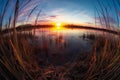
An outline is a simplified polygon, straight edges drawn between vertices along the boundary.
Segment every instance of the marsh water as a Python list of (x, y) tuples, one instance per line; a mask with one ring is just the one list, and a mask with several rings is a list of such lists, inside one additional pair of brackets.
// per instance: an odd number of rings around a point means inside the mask
[(34, 43), (33, 41), (32, 43), (36, 46), (38, 46), (40, 51), (38, 51), (38, 55), (36, 55), (40, 57), (39, 58), (47, 59), (45, 58), (49, 59), (47, 60), (54, 64), (58, 64), (58, 65), (62, 63), (62, 64), (75, 59), (76, 57), (82, 53), (88, 54), (92, 49), (94, 42), (94, 37), (95, 37), (94, 35), (90, 37), (85, 37), (86, 35), (93, 34), (97, 35), (101, 35), (105, 34), (103, 35), (107, 34), (102, 32), (97, 31), (81, 29), (61, 29), (45, 28), (41, 28), (33, 30), (34, 33), (37, 38)]

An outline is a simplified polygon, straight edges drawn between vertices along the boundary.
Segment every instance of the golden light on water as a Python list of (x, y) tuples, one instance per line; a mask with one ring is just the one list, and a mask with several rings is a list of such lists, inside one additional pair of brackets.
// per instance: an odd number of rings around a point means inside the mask
[(64, 27), (64, 23), (60, 22), (55, 22), (52, 29), (54, 31), (59, 31), (67, 29)]

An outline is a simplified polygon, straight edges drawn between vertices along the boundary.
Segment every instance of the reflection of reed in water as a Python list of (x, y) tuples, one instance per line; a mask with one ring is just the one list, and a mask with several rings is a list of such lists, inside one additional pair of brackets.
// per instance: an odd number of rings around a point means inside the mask
[(53, 49), (59, 51), (64, 50), (66, 47), (66, 43), (63, 36), (62, 35), (51, 37), (45, 37), (45, 36), (41, 38), (43, 38), (41, 43), (43, 44), (41, 44), (43, 49), (46, 50), (46, 47), (48, 51), (49, 50)]
[(59, 50), (64, 50), (66, 47), (66, 43), (62, 35), (58, 36), (55, 38), (55, 41), (56, 45), (55, 45), (58, 49)]

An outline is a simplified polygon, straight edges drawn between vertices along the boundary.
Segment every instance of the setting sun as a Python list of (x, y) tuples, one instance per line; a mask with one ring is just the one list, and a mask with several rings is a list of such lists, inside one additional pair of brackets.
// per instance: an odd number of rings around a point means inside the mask
[(59, 22), (55, 24), (57, 25), (55, 26), (61, 26), (61, 23)]
[(56, 28), (59, 29), (61, 28), (61, 23), (59, 22), (56, 23)]
[(66, 28), (64, 26), (65, 24), (61, 22), (55, 22), (54, 25), (55, 26), (51, 29), (55, 30), (59, 31), (57, 30), (62, 30)]

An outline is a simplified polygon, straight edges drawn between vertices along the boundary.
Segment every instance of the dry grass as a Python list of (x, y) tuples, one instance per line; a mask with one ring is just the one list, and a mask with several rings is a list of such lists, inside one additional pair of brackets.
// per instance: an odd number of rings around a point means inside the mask
[[(42, 67), (38, 61), (37, 62), (36, 56), (33, 55), (36, 49), (36, 47), (35, 47), (29, 43), (29, 40), (33, 41), (35, 37), (34, 35), (30, 33), (28, 34), (24, 34), (20, 33), (18, 34), (15, 27), (17, 22), (19, 11), (21, 8), (19, 5), (19, 0), (16, 0), (14, 12), (14, 17), (10, 16), (9, 19), (9, 23), (7, 24), (7, 28), (9, 28), (12, 26), (14, 29), (13, 33), (10, 33), (6, 36), (0, 33), (0, 79), (3, 80), (119, 80), (120, 78), (120, 40), (112, 42), (109, 38), (104, 38), (98, 37), (95, 41), (93, 49), (89, 54), (90, 55), (83, 53), (83, 54), (78, 56), (74, 61), (58, 67), (58, 66), (49, 65), (44, 67)], [(7, 0), (5, 6), (0, 15), (0, 25), (1, 29), (0, 30), (2, 30), (3, 24), (2, 20), (3, 20), (9, 0)], [(105, 16), (107, 14), (103, 14), (103, 16), (105, 21), (106, 27), (110, 28), (110, 24), (108, 20)], [(36, 7), (34, 8), (33, 8), (28, 16), (30, 16)], [(36, 18), (35, 23), (36, 25), (38, 19), (39, 18)], [(41, 11), (40, 10), (37, 16), (37, 17), (39, 16)], [(101, 8), (102, 12), (103, 13), (104, 13), (104, 10)], [(29, 4), (29, 0), (26, 4)], [(108, 13), (107, 9), (106, 11), (105, 9), (106, 13)], [(102, 8), (101, 4), (102, 3), (99, 3), (100, 5)]]

